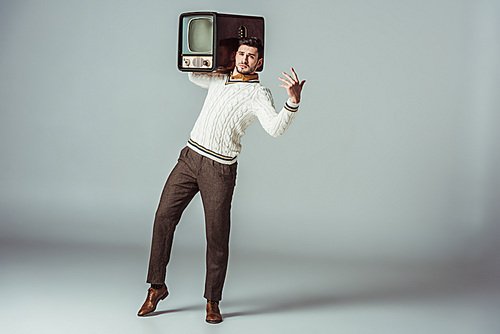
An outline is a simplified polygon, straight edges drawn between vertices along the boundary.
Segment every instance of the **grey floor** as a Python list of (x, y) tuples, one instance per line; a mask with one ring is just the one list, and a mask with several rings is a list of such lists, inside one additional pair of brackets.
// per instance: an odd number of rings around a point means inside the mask
[(0, 333), (7, 333), (210, 333), (437, 333), (500, 333), (500, 289), (498, 275), (481, 267), (446, 264), (410, 264), (368, 261), (363, 263), (315, 258), (291, 258), (269, 254), (232, 254), (221, 310), (225, 319), (221, 325), (209, 325), (204, 322), (203, 279), (204, 271), (204, 253), (174, 249), (168, 282), (171, 295), (159, 305), (157, 310), (152, 316), (140, 318), (135, 315), (146, 295), (147, 286), (144, 282), (148, 249), (116, 246), (107, 248), (97, 245), (66, 245), (5, 241), (1, 243), (0, 310)]

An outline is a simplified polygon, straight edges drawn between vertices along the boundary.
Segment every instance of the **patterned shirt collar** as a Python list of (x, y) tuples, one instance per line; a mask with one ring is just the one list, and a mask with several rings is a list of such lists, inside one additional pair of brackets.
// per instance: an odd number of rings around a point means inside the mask
[(229, 82), (259, 82), (259, 75), (257, 74), (244, 74), (238, 73), (234, 75), (233, 76), (233, 72), (230, 72), (229, 77)]

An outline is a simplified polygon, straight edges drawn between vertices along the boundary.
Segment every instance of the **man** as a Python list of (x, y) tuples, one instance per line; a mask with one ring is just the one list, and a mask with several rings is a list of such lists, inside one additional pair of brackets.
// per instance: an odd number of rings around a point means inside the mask
[(193, 83), (209, 90), (201, 112), (195, 124), (186, 147), (182, 150), (177, 163), (167, 180), (161, 196), (154, 223), (147, 283), (151, 283), (146, 300), (137, 315), (142, 316), (155, 310), (158, 302), (167, 297), (168, 291), (165, 284), (166, 268), (169, 261), (174, 232), (183, 211), (197, 192), (201, 194), (205, 215), (207, 248), (206, 259), (205, 297), (207, 301), (206, 310), (206, 322), (219, 324), (222, 320), (218, 304), (222, 297), (222, 291), (227, 270), (231, 203), (236, 178), (237, 158), (241, 150), (241, 139), (250, 123), (258, 119), (265, 130), (274, 137), (284, 133), (293, 119), (299, 106), (301, 91), (305, 81), (299, 82), (297, 75), (292, 67), (292, 77), (283, 71), (284, 78), (278, 78), (284, 83), (279, 86), (286, 88), (289, 98), (280, 112), (276, 113), (270, 91), (259, 83), (256, 71), (263, 62), (263, 44), (258, 38), (245, 38), (240, 41), (235, 57), (235, 67), (229, 74), (211, 73), (189, 73), (189, 78)]

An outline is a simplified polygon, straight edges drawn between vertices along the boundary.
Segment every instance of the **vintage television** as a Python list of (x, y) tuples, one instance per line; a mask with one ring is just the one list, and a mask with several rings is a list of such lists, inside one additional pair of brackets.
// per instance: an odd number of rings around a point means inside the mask
[[(187, 71), (198, 72), (202, 71), (211, 72), (215, 71), (226, 72), (234, 67), (234, 54), (238, 47), (238, 39), (245, 37), (256, 37), (262, 40), (264, 45), (264, 17), (217, 13), (215, 12), (188, 12), (181, 14), (179, 18), (178, 45), (178, 69), (181, 71)], [(262, 71), (263, 65), (256, 70)]]

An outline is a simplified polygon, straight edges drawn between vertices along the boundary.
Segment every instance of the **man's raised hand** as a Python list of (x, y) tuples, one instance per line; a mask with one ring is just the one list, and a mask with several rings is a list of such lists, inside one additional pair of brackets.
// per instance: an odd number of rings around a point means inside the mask
[(284, 72), (281, 73), (287, 78), (284, 78), (280, 77), (279, 80), (280, 80), (285, 84), (280, 84), (281, 87), (285, 88), (290, 99), (290, 102), (294, 103), (298, 103), (300, 102), (301, 92), (303, 86), (305, 82), (305, 80), (301, 81), (300, 83), (297, 75), (293, 68), (291, 68), (291, 70), (293, 77)]

